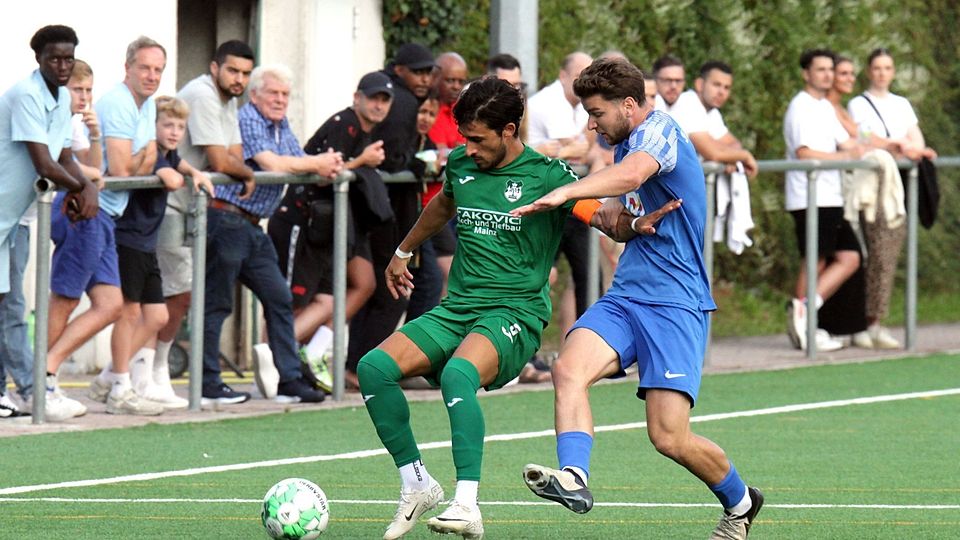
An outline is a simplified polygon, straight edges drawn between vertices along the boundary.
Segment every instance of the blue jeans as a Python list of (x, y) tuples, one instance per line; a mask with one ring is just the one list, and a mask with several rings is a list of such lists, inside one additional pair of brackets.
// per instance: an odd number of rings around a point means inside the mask
[(263, 230), (238, 215), (210, 208), (208, 215), (208, 222), (204, 327), (204, 366), (203, 387), (217, 386), (222, 382), (219, 358), (220, 335), (224, 320), (232, 313), (235, 284), (237, 280), (252, 291), (262, 304), (267, 325), (268, 341), (282, 383), (301, 378), (300, 363), (294, 335), (292, 303), (291, 293), (280, 271), (274, 246)]
[(25, 300), (23, 292), (23, 274), (28, 260), (30, 235), (28, 226), (18, 224), (10, 250), (10, 290), (0, 303), (0, 383), (5, 384), (7, 371), (11, 375), (21, 396), (26, 398), (32, 390), (33, 376), (33, 351), (28, 336), (28, 326), (25, 320)]

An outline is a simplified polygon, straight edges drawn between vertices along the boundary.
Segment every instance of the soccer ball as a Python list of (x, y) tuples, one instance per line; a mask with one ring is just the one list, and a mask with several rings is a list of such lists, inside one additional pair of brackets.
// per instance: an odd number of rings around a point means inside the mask
[(315, 483), (299, 478), (287, 478), (275, 484), (265, 495), (261, 515), (262, 522), (269, 536), (274, 539), (297, 540), (312, 540), (320, 536), (327, 527), (329, 520), (328, 502), (325, 494)]

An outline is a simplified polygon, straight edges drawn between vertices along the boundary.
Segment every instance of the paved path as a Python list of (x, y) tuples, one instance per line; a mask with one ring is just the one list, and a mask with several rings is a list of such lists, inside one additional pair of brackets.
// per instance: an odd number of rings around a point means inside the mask
[[(909, 353), (901, 350), (884, 351), (847, 348), (829, 353), (820, 353), (815, 360), (808, 360), (803, 352), (793, 349), (785, 335), (717, 339), (712, 345), (705, 373), (711, 373), (784, 369), (814, 365), (870, 361), (941, 352), (960, 353), (960, 323), (928, 325), (918, 328), (917, 351)], [(105, 405), (87, 399), (85, 390), (92, 376), (69, 376), (62, 381), (63, 390), (70, 396), (83, 402), (89, 409), (88, 415), (65, 422), (33, 425), (29, 417), (13, 419), (0, 419), (0, 437), (140, 426), (152, 423), (162, 424), (211, 421), (286, 412), (362, 406), (362, 401), (358, 393), (349, 391), (342, 402), (327, 401), (316, 405), (285, 405), (262, 399), (254, 399), (244, 404), (225, 406), (217, 410), (204, 410), (199, 412), (177, 411), (154, 417), (114, 416), (105, 413)], [(511, 386), (497, 392), (536, 391), (548, 391), (552, 389), (549, 383)], [(407, 390), (408, 397), (412, 400), (439, 399), (440, 393), (434, 390)], [(237, 379), (228, 381), (234, 388), (258, 395), (251, 378), (244, 380)], [(180, 395), (187, 396), (186, 381), (177, 381), (176, 390)], [(893, 329), (894, 336), (903, 341), (903, 329)]]

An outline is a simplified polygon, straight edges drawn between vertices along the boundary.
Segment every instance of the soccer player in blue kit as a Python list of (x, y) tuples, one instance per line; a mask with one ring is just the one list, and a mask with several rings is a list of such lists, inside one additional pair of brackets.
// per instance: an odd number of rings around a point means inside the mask
[(636, 362), (640, 379), (637, 396), (645, 400), (648, 435), (656, 449), (690, 471), (710, 488), (725, 509), (711, 539), (744, 539), (764, 500), (760, 491), (746, 485), (720, 446), (690, 430), (690, 412), (698, 395), (710, 313), (717, 308), (711, 296), (702, 257), (706, 208), (704, 176), (693, 145), (674, 120), (645, 101), (642, 71), (622, 59), (599, 59), (583, 71), (573, 86), (589, 115), (589, 127), (615, 147), (615, 164), (577, 181), (558, 188), (531, 204), (514, 210), (516, 216), (552, 209), (574, 199), (610, 197), (597, 211), (605, 230), (615, 231), (623, 208), (638, 217), (675, 199), (683, 205), (661, 219), (655, 234), (632, 237), (627, 243), (610, 289), (572, 326), (554, 367), (555, 415), (559, 469), (530, 464), (524, 468), (524, 481), (536, 495), (560, 503), (576, 513), (589, 512), (594, 500), (587, 486), (594, 428), (587, 388), (602, 378), (624, 376), (624, 370)]

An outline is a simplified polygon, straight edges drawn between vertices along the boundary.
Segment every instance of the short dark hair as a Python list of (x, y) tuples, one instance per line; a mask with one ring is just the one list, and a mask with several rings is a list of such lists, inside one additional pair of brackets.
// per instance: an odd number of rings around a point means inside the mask
[(835, 68), (841, 63), (845, 62), (853, 64), (853, 60), (849, 57), (841, 54), (834, 54), (834, 66)]
[(867, 67), (870, 67), (875, 59), (882, 56), (887, 56), (893, 59), (891, 52), (886, 48), (876, 48), (868, 55), (867, 60)]
[(218, 46), (214, 56), (214, 60), (218, 65), (222, 65), (225, 61), (227, 56), (234, 56), (254, 61), (255, 57), (252, 48), (245, 42), (238, 40), (230, 40), (224, 42)]
[(517, 69), (521, 69), (521, 66), (517, 58), (512, 55), (505, 53), (501, 53), (490, 58), (487, 63), (487, 67), (488, 73), (494, 73), (498, 69), (510, 70)]
[(652, 69), (655, 76), (661, 69), (668, 67), (673, 67), (675, 66), (684, 67), (683, 63), (677, 56), (670, 54), (665, 54), (653, 62)]
[(573, 89), (575, 94), (582, 100), (597, 95), (608, 101), (622, 100), (631, 97), (640, 105), (645, 104), (644, 76), (641, 70), (626, 60), (615, 58), (601, 58), (596, 60), (583, 70), (580, 75), (574, 82)]
[(70, 27), (62, 25), (48, 25), (38, 30), (33, 36), (30, 41), (30, 48), (38, 55), (42, 52), (46, 45), (52, 43), (70, 43), (75, 46), (79, 44), (78, 38), (74, 30)]
[(815, 48), (813, 49), (808, 49), (803, 52), (800, 57), (800, 67), (805, 70), (809, 68), (814, 58), (819, 57), (826, 57), (834, 60), (835, 56), (834, 52), (829, 49), (821, 48)]
[(718, 70), (732, 76), (733, 72), (732, 68), (727, 64), (721, 61), (715, 60), (706, 61), (700, 68), (699, 75), (700, 78), (706, 79), (710, 72), (714, 70)]
[(494, 76), (485, 76), (469, 84), (462, 92), (453, 110), (454, 117), (458, 125), (465, 126), (475, 121), (481, 122), (500, 135), (507, 124), (512, 123), (519, 129), (524, 110), (524, 104), (520, 91), (507, 82)]

